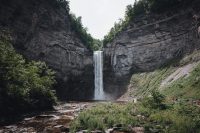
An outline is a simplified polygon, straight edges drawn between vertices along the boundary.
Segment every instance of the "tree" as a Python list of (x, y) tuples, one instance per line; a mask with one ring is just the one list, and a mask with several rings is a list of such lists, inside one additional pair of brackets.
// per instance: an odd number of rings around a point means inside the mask
[(1, 107), (0, 113), (0, 117), (6, 114), (15, 113), (13, 114), (25, 112), (29, 110), (36, 109), (41, 109), (52, 108), (53, 104), (56, 102), (56, 98), (54, 92), (52, 91), (53, 85), (55, 82), (54, 76), (54, 72), (47, 67), (45, 63), (41, 62), (34, 62), (36, 61), (27, 62), (21, 55), (17, 54), (11, 44), (10, 37), (6, 34), (4, 32), (0, 32), (0, 88), (0, 109)]
[(146, 97), (143, 102), (143, 105), (150, 108), (155, 109), (166, 109), (166, 104), (164, 103), (165, 99), (165, 96), (163, 95), (159, 92), (155, 90), (154, 89), (151, 93), (151, 97)]
[[(80, 39), (86, 46), (87, 47), (91, 50), (97, 50), (102, 46), (95, 44), (97, 41), (97, 39), (95, 39), (88, 33), (87, 32), (87, 28), (83, 27), (82, 20), (81, 22), (81, 17), (77, 17), (73, 14), (70, 14), (71, 30), (75, 32), (76, 32)], [(100, 44), (102, 43), (97, 43)]]

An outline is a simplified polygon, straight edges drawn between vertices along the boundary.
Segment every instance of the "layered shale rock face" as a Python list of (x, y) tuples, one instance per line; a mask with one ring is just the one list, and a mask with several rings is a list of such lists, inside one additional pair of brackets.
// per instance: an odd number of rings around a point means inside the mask
[[(104, 66), (105, 76), (104, 78), (106, 83), (104, 88), (109, 92), (108, 88), (113, 88), (113, 90), (118, 90), (121, 89), (117, 87), (116, 84), (123, 85), (124, 83), (124, 88), (127, 81), (124, 80), (124, 78), (129, 78), (129, 76), (135, 72), (144, 71), (150, 71), (165, 65), (170, 62), (181, 57), (181, 56), (192, 51), (200, 46), (200, 40), (198, 34), (198, 22), (192, 17), (196, 14), (200, 14), (198, 12), (191, 9), (187, 9), (189, 10), (181, 11), (178, 13), (167, 13), (160, 15), (152, 14), (146, 15), (142, 15), (135, 18), (126, 29), (116, 36), (112, 43), (107, 44), (104, 48), (104, 55), (105, 61)], [(110, 79), (111, 75), (114, 80)]]
[(14, 47), (22, 54), (29, 59), (45, 61), (49, 67), (56, 71), (57, 85), (57, 91), (59, 96), (64, 99), (89, 99), (93, 97), (93, 76), (92, 53), (82, 42), (79, 37), (76, 33), (72, 31), (68, 10), (60, 6), (55, 4), (55, 0), (1, 0), (0, 3), (0, 25), (4, 28), (8, 28), (12, 32), (13, 40)]

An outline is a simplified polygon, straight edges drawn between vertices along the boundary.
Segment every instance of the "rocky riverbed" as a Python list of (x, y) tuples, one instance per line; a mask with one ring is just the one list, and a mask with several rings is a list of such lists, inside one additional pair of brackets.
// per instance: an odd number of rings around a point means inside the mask
[[(11, 125), (1, 126), (0, 127), (0, 133), (69, 133), (70, 131), (70, 122), (71, 122), (78, 116), (80, 112), (86, 109), (97, 106), (100, 104), (106, 104), (110, 102), (99, 101), (93, 101), (91, 102), (80, 102), (60, 103), (53, 108), (56, 110), (48, 111), (44, 112), (37, 115), (33, 115), (30, 117), (24, 117), (24, 119)], [(123, 129), (120, 125), (114, 127), (110, 129), (107, 129), (103, 132), (110, 133), (127, 133), (120, 130)], [(143, 133), (145, 128), (141, 127), (131, 127), (132, 131), (132, 132), (129, 133)], [(120, 105), (122, 104), (126, 104), (128, 102), (122, 101), (117, 101), (115, 102), (111, 102), (112, 103), (116, 103)], [(86, 130), (82, 130), (78, 132), (76, 133), (84, 133), (89, 132)], [(92, 133), (102, 133), (102, 131), (96, 130), (97, 131), (92, 131)]]
[(72, 120), (83, 110), (90, 107), (95, 106), (95, 103), (93, 102), (84, 102), (76, 103), (78, 102), (74, 102), (70, 103), (61, 103), (53, 108), (56, 110), (45, 112), (35, 116), (29, 117), (24, 118), (23, 120), (17, 123), (12, 125), (4, 126), (0, 127), (0, 133), (44, 133), (59, 133), (64, 132), (62, 133), (69, 132), (69, 125)]

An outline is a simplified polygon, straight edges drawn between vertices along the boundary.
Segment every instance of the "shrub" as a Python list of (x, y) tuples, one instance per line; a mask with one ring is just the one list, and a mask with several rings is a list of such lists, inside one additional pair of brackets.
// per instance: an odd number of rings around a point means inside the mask
[(151, 96), (153, 97), (148, 97), (144, 99), (143, 104), (143, 105), (153, 109), (166, 109), (166, 104), (164, 104), (165, 98), (166, 97), (157, 91), (153, 90), (151, 93)]
[(20, 55), (15, 52), (11, 44), (10, 38), (3, 32), (0, 35), (0, 91), (0, 116), (13, 113), (15, 114), (25, 112), (34, 109), (38, 109), (51, 108), (55, 102), (56, 98), (52, 90), (51, 91), (52, 87), (55, 82), (54, 77), (54, 72), (47, 67), (45, 63), (32, 61), (33, 62), (28, 62)]
[(124, 130), (128, 130), (128, 125), (135, 125), (136, 123), (136, 119), (133, 115), (132, 117), (132, 111), (134, 107), (134, 105), (132, 104), (121, 105), (113, 104), (102, 104), (87, 110), (81, 113), (80, 114), (71, 124), (71, 132), (76, 132), (80, 130), (86, 130), (86, 129), (90, 131), (99, 130), (103, 131), (106, 129), (113, 127), (117, 125), (122, 125), (120, 126), (124, 127)]
[[(108, 103), (104, 104), (101, 104), (89, 109), (82, 112), (80, 114), (71, 124), (70, 132), (76, 132), (82, 130), (88, 130), (88, 132), (98, 129), (104, 132), (107, 128), (117, 127), (124, 132), (130, 132), (130, 127), (144, 127), (145, 132), (169, 132), (186, 133), (190, 132), (195, 133), (200, 131), (200, 108), (187, 103), (177, 104), (172, 105), (171, 108), (167, 108), (163, 110), (157, 108), (155, 109), (151, 107), (144, 105), (140, 103), (135, 104), (131, 103), (122, 104), (116, 103), (114, 104)], [(154, 97), (161, 103), (166, 105), (166, 103), (162, 103), (163, 96), (155, 91)]]

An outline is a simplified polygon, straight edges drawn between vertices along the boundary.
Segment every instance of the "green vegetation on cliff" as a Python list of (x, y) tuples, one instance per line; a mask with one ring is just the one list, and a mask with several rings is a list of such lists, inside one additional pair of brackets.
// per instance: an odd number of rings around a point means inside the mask
[(200, 63), (191, 73), (188, 77), (183, 77), (179, 79), (170, 85), (166, 87), (163, 88), (163, 93), (173, 98), (177, 98), (192, 99), (200, 99)]
[(67, 14), (69, 15), (69, 19), (71, 28), (71, 30), (75, 32), (86, 47), (93, 51), (98, 50), (100, 49), (102, 44), (100, 40), (94, 38), (87, 32), (87, 28), (83, 26), (81, 19), (81, 17), (76, 17), (75, 14), (71, 13), (70, 12), (69, 1), (63, 0), (49, 0), (50, 3), (54, 5), (52, 6), (59, 7), (60, 7), (65, 9)]
[(199, 8), (194, 6), (200, 4), (200, 2), (197, 0), (192, 1), (190, 0), (136, 0), (134, 4), (132, 5), (128, 5), (126, 9), (125, 16), (124, 20), (121, 19), (119, 22), (114, 24), (114, 25), (110, 30), (107, 35), (104, 36), (103, 43), (105, 45), (108, 43), (112, 42), (115, 37), (122, 31), (125, 30), (136, 17), (142, 15), (147, 15), (151, 13), (154, 13), (159, 14), (164, 12), (168, 12), (172, 13), (185, 8), (186, 6), (190, 5), (194, 5), (193, 9), (194, 8)]
[(76, 17), (74, 14), (70, 14), (71, 30), (76, 32), (79, 37), (84, 44), (91, 50), (95, 50), (93, 51), (97, 50), (101, 48), (101, 41), (97, 39), (95, 39), (88, 33), (87, 32), (87, 28), (84, 28), (82, 24), (81, 17)]
[(30, 62), (26, 61), (21, 55), (17, 54), (12, 46), (10, 38), (6, 32), (0, 32), (0, 116), (6, 116), (6, 114), (12, 114), (23, 113), (27, 111), (42, 109), (52, 108), (53, 104), (56, 102), (56, 98), (52, 90), (51, 91), (52, 87), (55, 82), (54, 77), (54, 72), (47, 67), (45, 63), (32, 61)]
[[(186, 56), (181, 60), (178, 62), (172, 64), (163, 68), (158, 69), (153, 71), (154, 72), (146, 72), (135, 74), (134, 73), (132, 77), (130, 83), (132, 87), (131, 88), (131, 95), (134, 97), (144, 97), (149, 95), (151, 91), (156, 90), (158, 90), (164, 94), (170, 99), (193, 99), (195, 100), (200, 99), (200, 64), (199, 59), (200, 61), (200, 56), (199, 51), (196, 51), (191, 54)], [(163, 81), (166, 84), (162, 85)], [(186, 74), (187, 72), (188, 70), (188, 74)]]
[(130, 84), (134, 86), (135, 90), (133, 91), (131, 95), (134, 95), (136, 97), (142, 97), (147, 96), (151, 93), (150, 92), (159, 88), (161, 84), (162, 80), (163, 80), (173, 72), (174, 72), (175, 67), (174, 69), (174, 67), (165, 67), (167, 68), (163, 68), (153, 71), (154, 72), (149, 72), (134, 74), (131, 79)]

